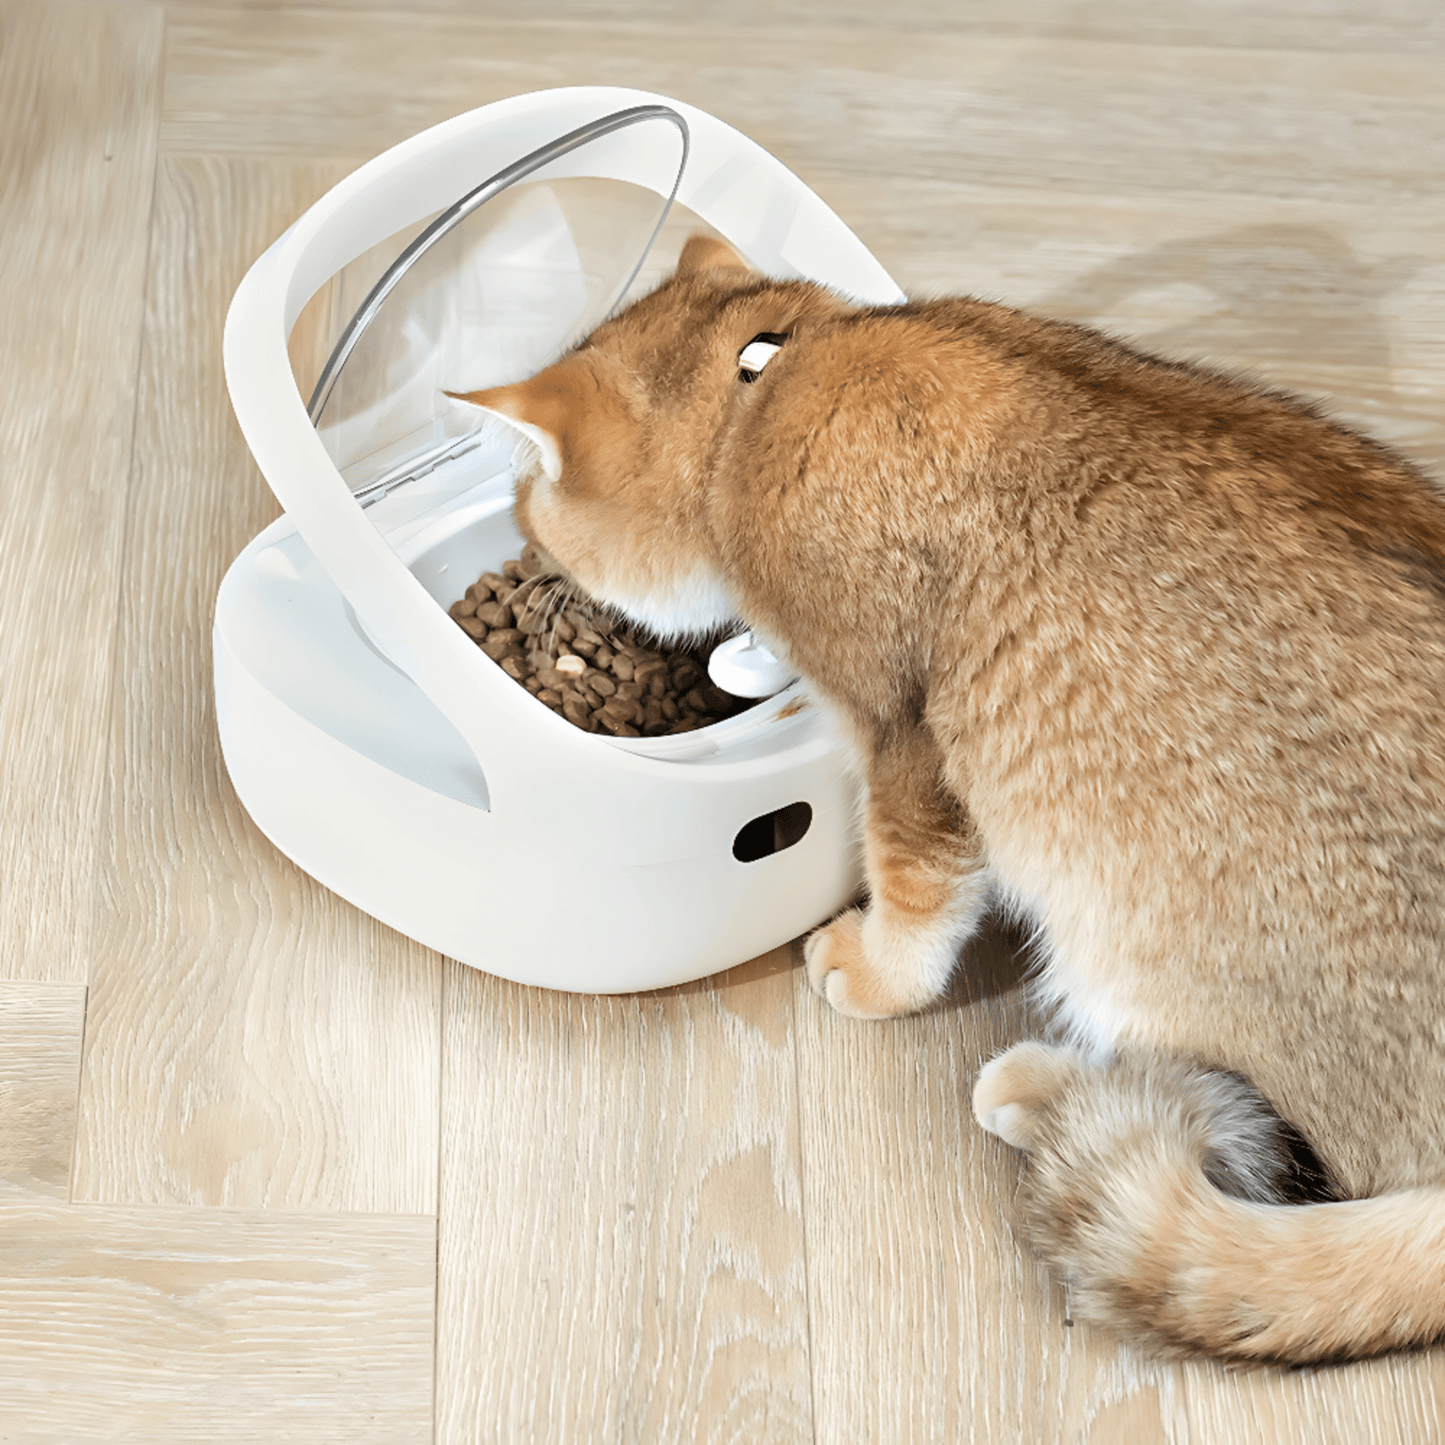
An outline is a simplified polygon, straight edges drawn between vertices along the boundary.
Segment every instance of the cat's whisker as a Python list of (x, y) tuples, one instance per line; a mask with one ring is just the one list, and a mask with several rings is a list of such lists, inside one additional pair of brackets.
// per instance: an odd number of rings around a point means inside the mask
[(560, 593), (563, 583), (561, 576), (550, 576), (542, 602), (543, 614), (551, 620), (548, 634), (547, 649), (555, 654), (557, 647), (557, 634), (562, 612)]

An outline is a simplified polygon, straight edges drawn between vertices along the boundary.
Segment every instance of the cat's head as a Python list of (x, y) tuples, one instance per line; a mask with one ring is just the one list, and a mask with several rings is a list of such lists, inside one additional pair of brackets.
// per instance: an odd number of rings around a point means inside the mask
[(533, 454), (518, 474), (515, 514), (519, 529), (588, 594), (663, 636), (701, 635), (734, 620), (737, 612), (708, 521), (708, 499), (725, 433), (752, 399), (738, 356), (760, 334), (786, 335), (811, 316), (842, 309), (843, 303), (809, 282), (776, 283), (759, 276), (727, 244), (699, 235), (687, 242), (674, 277), (596, 330), (562, 359), (525, 381), (459, 397), (502, 417), (533, 442)]

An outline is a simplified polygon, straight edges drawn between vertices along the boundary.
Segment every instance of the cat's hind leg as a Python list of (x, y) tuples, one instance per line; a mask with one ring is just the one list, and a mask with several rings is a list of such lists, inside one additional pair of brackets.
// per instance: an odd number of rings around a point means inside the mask
[(936, 747), (922, 729), (880, 750), (869, 759), (864, 841), (868, 905), (844, 913), (808, 938), (804, 953), (811, 984), (837, 1011), (857, 1017), (887, 1018), (921, 1009), (944, 994), (963, 942), (976, 930), (989, 904), (991, 888), (981, 845), (968, 814), (943, 785)]
[(973, 1097), (975, 1116), (981, 1126), (1017, 1149), (1030, 1150), (1039, 1140), (1039, 1132), (1056, 1098), (1065, 1088), (1077, 1083), (1086, 1061), (1076, 1052), (1028, 1040), (1014, 1046), (985, 1065), (976, 1081)]
[(973, 1094), (975, 1117), (984, 1128), (1030, 1154), (1030, 1192), (1036, 1200), (1106, 1192), (1102, 1182), (1129, 1176), (1131, 1169), (1120, 1162), (1156, 1148), (1177, 1151), (1178, 1158), (1191, 1160), (1215, 1185), (1230, 1194), (1265, 1202), (1281, 1199), (1296, 1171), (1289, 1130), (1245, 1079), (1164, 1054), (1129, 1053), (1098, 1067), (1074, 1050), (1029, 1041), (1015, 1045), (981, 1069)]

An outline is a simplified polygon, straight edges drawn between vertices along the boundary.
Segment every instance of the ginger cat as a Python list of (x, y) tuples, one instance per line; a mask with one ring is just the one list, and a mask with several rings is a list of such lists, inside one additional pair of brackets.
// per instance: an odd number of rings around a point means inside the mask
[[(1162, 1351), (1293, 1362), (1358, 1356), (1445, 1336), (1445, 500), (1412, 465), (1286, 396), (1206, 370), (1152, 359), (1090, 330), (963, 298), (860, 310), (812, 283), (765, 281), (722, 243), (695, 236), (674, 277), (532, 380), (466, 398), (515, 421), (537, 445), (515, 499), (518, 524), (586, 592), (662, 634), (701, 634), (741, 617), (829, 701), (854, 734), (867, 794), (863, 832), (869, 902), (813, 933), (805, 948), (811, 984), (840, 1012), (878, 1018), (923, 1008), (943, 993), (962, 944), (994, 905), (1034, 924), (1042, 958), (1036, 988), (1066, 1044), (1021, 1043), (983, 1068), (974, 1097), (980, 1123), (1029, 1154), (1022, 1193), (1025, 1230), (1069, 1282), (1073, 1311)], [(1294, 1130), (1312, 1146), (1336, 1201), (1296, 1205)]]

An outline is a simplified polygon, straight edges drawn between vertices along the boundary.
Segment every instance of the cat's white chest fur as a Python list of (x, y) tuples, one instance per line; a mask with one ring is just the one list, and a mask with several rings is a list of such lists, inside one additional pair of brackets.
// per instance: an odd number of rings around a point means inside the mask
[(1067, 1042), (1094, 1061), (1102, 1063), (1112, 1057), (1121, 1037), (1130, 1032), (1134, 1020), (1115, 989), (1101, 985), (1071, 966), (1056, 954), (1041, 973), (1035, 986), (1036, 996), (1051, 1012), (1053, 1026)]
[(1093, 916), (1098, 905), (1082, 899), (1073, 900), (1074, 907), (1064, 908), (1025, 896), (1002, 879), (1001, 893), (1013, 915), (1027, 920), (1034, 928), (1041, 965), (1029, 989), (1037, 1010), (1048, 1018), (1051, 1031), (1096, 1062), (1107, 1062), (1124, 1036), (1141, 1036), (1142, 1017), (1112, 974), (1108, 959), (1099, 955), (1109, 947), (1107, 923)]

